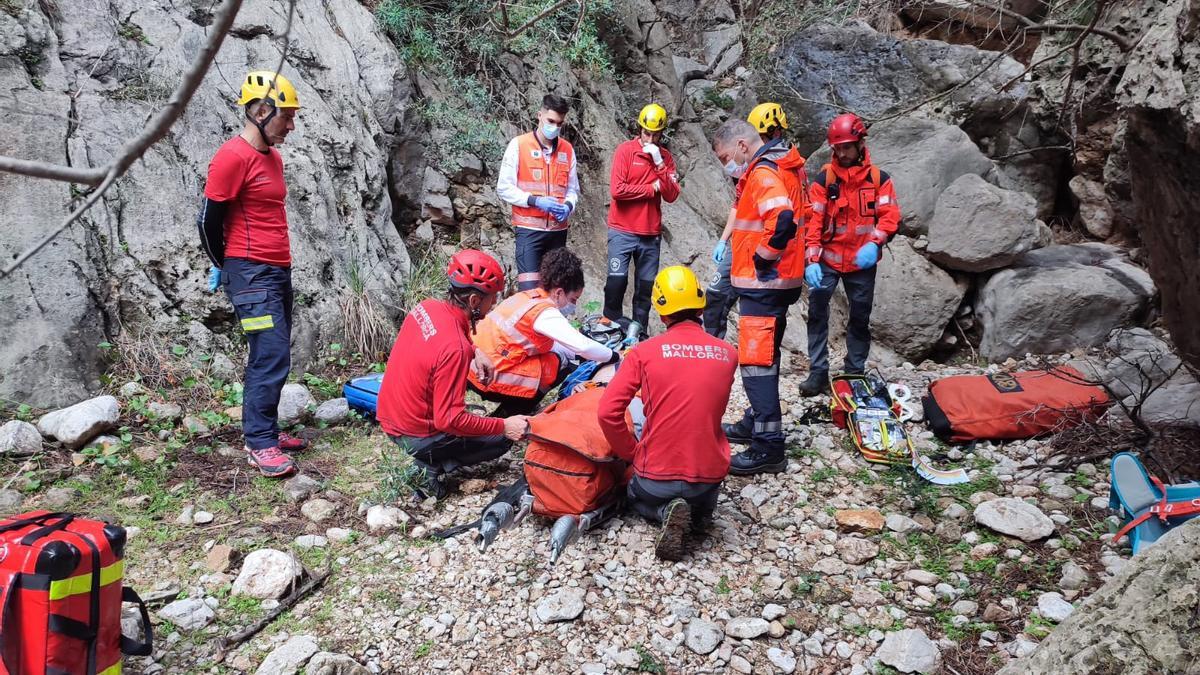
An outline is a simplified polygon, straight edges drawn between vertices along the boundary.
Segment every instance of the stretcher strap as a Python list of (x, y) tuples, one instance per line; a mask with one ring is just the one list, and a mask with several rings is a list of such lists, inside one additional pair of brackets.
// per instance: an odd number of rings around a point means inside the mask
[(153, 638), (153, 629), (145, 602), (140, 597), (132, 588), (124, 587), (122, 591), (122, 601), (136, 604), (142, 618), (143, 633), (140, 641), (122, 635), (120, 645), (121, 653), (132, 656), (148, 656), (152, 654)]
[(1132, 519), (1115, 534), (1111, 541), (1114, 545), (1131, 531), (1154, 516), (1158, 517), (1161, 522), (1166, 524), (1169, 518), (1187, 516), (1200, 514), (1200, 498), (1190, 500), (1168, 501), (1167, 489), (1158, 477), (1150, 476), (1152, 482), (1162, 495), (1160, 501)]

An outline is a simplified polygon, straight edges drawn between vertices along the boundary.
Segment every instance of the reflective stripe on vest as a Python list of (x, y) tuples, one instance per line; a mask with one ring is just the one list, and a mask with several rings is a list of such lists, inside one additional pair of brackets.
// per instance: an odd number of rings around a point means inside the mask
[[(551, 197), (563, 203), (569, 186), (570, 167), (574, 162), (573, 146), (567, 141), (560, 138), (547, 161), (546, 152), (533, 132), (518, 137), (517, 187), (536, 197)], [(568, 228), (568, 221), (559, 222), (547, 213), (535, 207), (512, 205), (512, 226), (545, 231), (560, 231)]]
[(734, 287), (750, 289), (766, 289), (781, 290), (799, 288), (803, 285), (803, 277), (791, 278), (777, 278), (770, 281), (759, 281), (756, 275), (748, 276), (739, 276), (730, 275), (731, 283)]
[(469, 373), (468, 378), (479, 389), (518, 397), (531, 398), (538, 392), (544, 377), (542, 356), (552, 351), (554, 340), (535, 332), (533, 326), (542, 311), (554, 306), (542, 288), (516, 293), (498, 305), (478, 326), (474, 342), (491, 360), (495, 368), (494, 379), (484, 386), (475, 373)]

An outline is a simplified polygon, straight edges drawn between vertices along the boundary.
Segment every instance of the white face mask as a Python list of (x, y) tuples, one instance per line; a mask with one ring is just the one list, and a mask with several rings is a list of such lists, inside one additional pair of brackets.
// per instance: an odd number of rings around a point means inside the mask
[(574, 316), (577, 310), (577, 306), (576, 303), (570, 303), (559, 309), (561, 314), (565, 317), (570, 317)]
[(724, 165), (724, 172), (731, 178), (736, 179), (740, 179), (747, 169), (747, 164), (736, 164), (732, 159)]
[(541, 131), (544, 137), (548, 140), (554, 140), (559, 134), (560, 130), (560, 126), (549, 122), (543, 122), (541, 126)]

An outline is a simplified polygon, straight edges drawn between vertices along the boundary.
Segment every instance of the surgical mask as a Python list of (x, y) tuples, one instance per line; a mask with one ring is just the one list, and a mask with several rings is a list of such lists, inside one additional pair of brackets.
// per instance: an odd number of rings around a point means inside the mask
[(543, 122), (541, 129), (543, 136), (548, 140), (552, 140), (556, 138), (560, 131), (559, 125), (554, 124), (547, 122)]
[(569, 303), (560, 309), (561, 314), (565, 317), (571, 317), (576, 313), (577, 309), (577, 305), (574, 303)]
[(747, 164), (737, 164), (732, 159), (724, 165), (724, 172), (731, 178), (736, 179), (740, 179), (747, 169)]

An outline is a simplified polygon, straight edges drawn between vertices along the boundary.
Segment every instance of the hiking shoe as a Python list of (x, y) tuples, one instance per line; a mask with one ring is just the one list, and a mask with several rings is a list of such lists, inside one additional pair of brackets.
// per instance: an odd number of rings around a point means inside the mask
[(655, 554), (659, 559), (671, 561), (682, 560), (684, 552), (684, 537), (691, 524), (691, 507), (684, 499), (676, 498), (667, 504), (664, 511), (663, 523), (655, 544)]
[(440, 501), (448, 495), (449, 491), (441, 481), (438, 473), (429, 466), (415, 459), (405, 470), (403, 479), (412, 489), (415, 500), (421, 502), (431, 497)]
[(723, 423), (721, 427), (729, 443), (734, 444), (749, 444), (752, 440), (752, 432), (748, 430), (740, 421), (732, 424)]
[(787, 469), (787, 460), (783, 451), (772, 452), (754, 448), (751, 448), (732, 457), (729, 472), (735, 475), (751, 475), (763, 473), (778, 473)]
[(801, 396), (808, 397), (825, 394), (829, 393), (828, 371), (813, 371), (806, 380), (799, 385), (798, 389)]
[(309, 442), (305, 439), (292, 436), (289, 434), (281, 432), (278, 437), (278, 447), (281, 451), (288, 452), (294, 452), (306, 450), (309, 446)]
[(861, 376), (865, 374), (865, 368), (858, 368), (846, 367), (842, 370), (844, 375), (856, 375)]
[(252, 466), (256, 466), (265, 477), (285, 477), (295, 472), (296, 468), (293, 459), (286, 454), (281, 452), (278, 445), (266, 448), (258, 449), (245, 448), (248, 454), (248, 463)]

